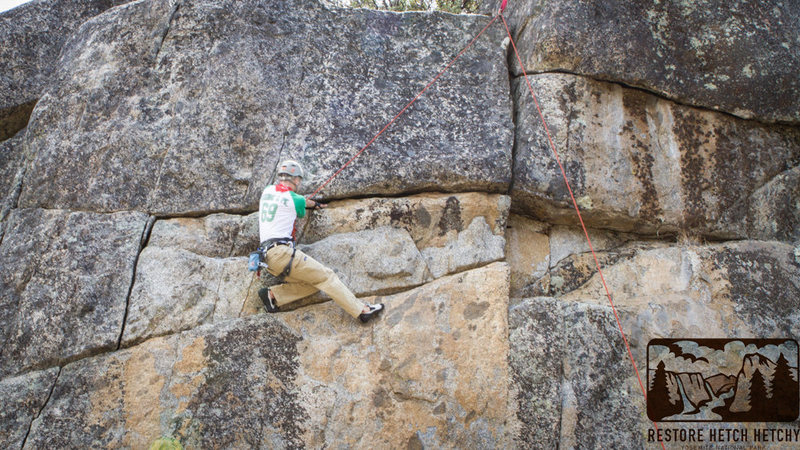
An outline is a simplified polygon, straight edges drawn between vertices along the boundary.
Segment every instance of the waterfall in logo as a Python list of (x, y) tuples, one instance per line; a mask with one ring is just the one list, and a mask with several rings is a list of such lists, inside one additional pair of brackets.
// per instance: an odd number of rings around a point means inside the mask
[(664, 418), (665, 421), (722, 421), (722, 416), (714, 412), (714, 408), (725, 406), (725, 401), (730, 398), (736, 393), (732, 389), (716, 395), (711, 385), (705, 380), (702, 381), (703, 387), (708, 396), (699, 401), (697, 400), (697, 396), (687, 394), (687, 389), (685, 385), (692, 377), (688, 374), (680, 374), (674, 377), (678, 388), (683, 406), (683, 412)]
[(681, 377), (677, 377), (677, 381), (679, 390), (684, 407), (683, 412), (679, 415), (690, 415), (694, 414), (699, 410), (692, 403), (687, 396), (685, 387), (683, 381)]

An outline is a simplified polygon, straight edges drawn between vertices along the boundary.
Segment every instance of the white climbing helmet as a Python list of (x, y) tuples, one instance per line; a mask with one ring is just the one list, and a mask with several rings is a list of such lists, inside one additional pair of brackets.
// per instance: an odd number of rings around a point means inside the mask
[(287, 160), (282, 162), (278, 171), (277, 175), (288, 175), (294, 177), (304, 177), (304, 172), (302, 167), (297, 161), (291, 160)]

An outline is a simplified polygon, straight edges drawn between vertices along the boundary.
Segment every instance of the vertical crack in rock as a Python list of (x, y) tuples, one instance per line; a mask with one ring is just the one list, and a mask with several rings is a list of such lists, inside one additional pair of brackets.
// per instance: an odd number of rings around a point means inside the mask
[(129, 288), (126, 296), (125, 307), (120, 333), (117, 342), (116, 350), (119, 350), (121, 347), (129, 312), (130, 305), (130, 301), (136, 278), (138, 263), (142, 252), (149, 241), (152, 229), (157, 219), (155, 216), (151, 216), (143, 230), (138, 251), (134, 261)]
[(563, 307), (559, 308), (561, 317), (561, 321), (559, 329), (559, 335), (562, 340), (562, 355), (558, 364), (559, 389), (558, 400), (559, 400), (556, 404), (556, 421), (555, 430), (558, 430), (558, 440), (557, 447), (562, 445), (561, 431), (563, 427), (564, 411), (564, 392), (563, 385), (566, 381), (565, 376), (565, 359), (567, 355), (566, 348), (566, 342), (567, 328), (566, 319)]
[(519, 114), (514, 93), (514, 75), (512, 71), (512, 65), (508, 62), (512, 55), (511, 43), (506, 36), (503, 42), (506, 53), (506, 61), (509, 79), (509, 91), (511, 111), (513, 130), (511, 156), (510, 180), (506, 194), (511, 196), (515, 186), (516, 176), (516, 170), (518, 149), (517, 142), (517, 134)]
[(182, 0), (171, 0), (171, 9), (166, 23), (156, 36), (157, 40), (157, 44), (153, 52), (153, 60), (155, 65), (158, 66), (159, 57), (162, 47), (171, 28), (173, 21), (178, 10), (182, 4)]
[[(428, 262), (425, 258), (422, 258), (421, 261), (425, 266), (424, 279), (430, 280), (434, 280), (435, 278)], [(415, 289), (420, 286), (412, 286), (402, 292), (409, 291)], [(422, 249), (419, 248), (419, 245), (415, 244), (420, 255), (422, 254)], [(427, 282), (422, 284), (427, 284)]]
[[(170, 12), (165, 24), (156, 37), (157, 43), (153, 51), (153, 64), (157, 69), (159, 65), (159, 56), (167, 36), (172, 26), (172, 23), (178, 10), (182, 3), (182, 0), (171, 0), (172, 4)], [(145, 208), (150, 213), (150, 206), (154, 202), (149, 198), (156, 195), (160, 188), (164, 167), (170, 154), (171, 146), (167, 146), (160, 161), (155, 184), (148, 197)], [(173, 115), (175, 106), (173, 104)]]
[(47, 397), (39, 410), (36, 415), (32, 418), (27, 431), (23, 439), (21, 444), (20, 449), (24, 449), (28, 438), (35, 422), (41, 415), (47, 406), (54, 392), (63, 368), (59, 366), (59, 370), (48, 393)]
[(33, 162), (33, 152), (27, 152), (23, 136), (22, 146), (23, 162), (14, 179), (13, 187), (7, 202), (0, 206), (0, 221), (3, 225), (0, 229), (0, 246), (4, 238), (7, 219), (11, 212), (19, 207), (19, 200), (22, 192), (25, 176), (30, 166)]
[(23, 165), (23, 169), (19, 171), (15, 177), (14, 186), (8, 200), (4, 205), (0, 205), (0, 224), (4, 224), (0, 231), (0, 245), (2, 245), (5, 233), (5, 229), (7, 226), (7, 219), (11, 212), (13, 210), (18, 208), (19, 198), (21, 194), (24, 176), (26, 169)]
[[(207, 317), (211, 324), (215, 322), (215, 317), (217, 306), (221, 300), (222, 296), (220, 290), (222, 286), (223, 282), (224, 276), (220, 276), (217, 282), (217, 285), (215, 291), (216, 295), (216, 299), (210, 312)], [(198, 326), (205, 324), (205, 319), (201, 318)]]
[(248, 301), (250, 298), (250, 294), (252, 291), (252, 287), (255, 282), (256, 282), (257, 278), (256, 276), (253, 276), (248, 286), (247, 294), (246, 294), (244, 299), (242, 303), (242, 305), (237, 317), (241, 319), (243, 314), (246, 304), (247, 306)]

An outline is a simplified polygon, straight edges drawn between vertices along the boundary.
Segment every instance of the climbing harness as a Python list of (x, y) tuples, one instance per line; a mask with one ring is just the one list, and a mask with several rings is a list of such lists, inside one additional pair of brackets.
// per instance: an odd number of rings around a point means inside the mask
[(256, 276), (260, 276), (260, 268), (268, 269), (268, 261), (266, 261), (267, 252), (272, 248), (279, 245), (286, 245), (292, 247), (292, 252), (289, 261), (284, 269), (276, 278), (281, 281), (288, 277), (291, 271), (292, 264), (296, 254), (296, 248), (292, 239), (282, 238), (276, 238), (263, 241), (255, 252), (250, 253), (250, 258), (248, 264), (248, 270), (255, 272), (258, 272)]
[(261, 243), (261, 245), (253, 252), (249, 254), (248, 271), (257, 272), (256, 276), (260, 277), (260, 269), (268, 269), (268, 262), (266, 257), (268, 250), (278, 245), (286, 245), (292, 247), (292, 252), (288, 263), (282, 272), (276, 277), (279, 281), (283, 281), (290, 274), (293, 261), (295, 257), (296, 251), (293, 240), (284, 238), (279, 238), (275, 239), (270, 239)]

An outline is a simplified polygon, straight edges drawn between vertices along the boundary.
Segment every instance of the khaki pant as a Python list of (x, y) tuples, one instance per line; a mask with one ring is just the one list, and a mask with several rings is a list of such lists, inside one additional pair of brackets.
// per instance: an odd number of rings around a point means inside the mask
[[(361, 314), (366, 304), (357, 299), (354, 295), (340, 280), (334, 272), (301, 251), (296, 250), (290, 274), (284, 279), (285, 283), (271, 288), (278, 307), (306, 297), (319, 291), (323, 291), (327, 294), (350, 315), (355, 318)], [(268, 270), (272, 275), (277, 276), (283, 271), (291, 258), (292, 248), (286, 245), (278, 245), (271, 248), (266, 255)]]

